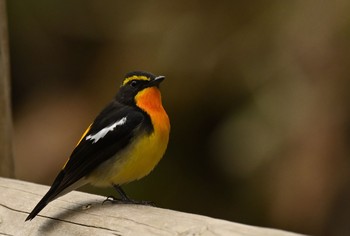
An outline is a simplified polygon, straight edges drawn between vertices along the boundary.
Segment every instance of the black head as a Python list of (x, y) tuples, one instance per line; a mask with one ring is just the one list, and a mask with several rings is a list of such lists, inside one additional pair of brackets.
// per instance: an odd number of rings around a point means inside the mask
[(118, 92), (116, 96), (116, 99), (120, 102), (124, 104), (130, 105), (134, 105), (135, 103), (134, 99), (137, 94), (144, 89), (150, 87), (159, 87), (159, 84), (163, 81), (165, 77), (163, 76), (156, 76), (150, 73), (141, 71), (135, 71), (126, 74), (119, 91)]

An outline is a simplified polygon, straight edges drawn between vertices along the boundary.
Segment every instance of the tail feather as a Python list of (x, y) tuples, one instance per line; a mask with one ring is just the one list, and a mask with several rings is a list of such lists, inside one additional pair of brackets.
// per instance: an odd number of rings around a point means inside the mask
[(49, 203), (45, 197), (35, 206), (35, 207), (25, 220), (26, 221), (31, 220)]
[(65, 172), (61, 171), (56, 178), (53, 183), (50, 189), (34, 208), (30, 214), (28, 216), (25, 221), (32, 220), (47, 204), (58, 197), (58, 196), (62, 191), (61, 185), (64, 174), (64, 173)]
[(58, 175), (54, 181), (50, 189), (34, 208), (30, 214), (28, 216), (25, 221), (32, 220), (47, 204), (61, 196), (62, 196), (67, 193), (82, 186), (83, 185), (87, 184), (87, 180), (84, 178), (78, 180), (74, 182), (69, 181), (67, 182), (65, 177), (65, 173), (63, 169)]

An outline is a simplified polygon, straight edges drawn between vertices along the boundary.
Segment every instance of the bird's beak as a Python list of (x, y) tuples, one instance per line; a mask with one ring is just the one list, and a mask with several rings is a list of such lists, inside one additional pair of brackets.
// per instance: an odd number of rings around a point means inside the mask
[(150, 86), (154, 86), (159, 87), (159, 85), (165, 78), (165, 76), (157, 76), (154, 80), (150, 82)]

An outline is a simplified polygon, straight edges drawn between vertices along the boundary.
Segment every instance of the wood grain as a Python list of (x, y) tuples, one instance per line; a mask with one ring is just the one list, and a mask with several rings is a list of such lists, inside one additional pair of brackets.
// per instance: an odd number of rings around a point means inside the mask
[(207, 236), (216, 235), (248, 236), (252, 235), (287, 236), (298, 235), (290, 232), (278, 230), (245, 225), (198, 215), (180, 212), (148, 206), (102, 203), (106, 198), (101, 196), (74, 191), (52, 202), (35, 218), (31, 221), (27, 222), (24, 221), (28, 214), (43, 195), (48, 190), (47, 186), (40, 185), (22, 181), (4, 178), (0, 178), (0, 235), (112, 235), (203, 235)]

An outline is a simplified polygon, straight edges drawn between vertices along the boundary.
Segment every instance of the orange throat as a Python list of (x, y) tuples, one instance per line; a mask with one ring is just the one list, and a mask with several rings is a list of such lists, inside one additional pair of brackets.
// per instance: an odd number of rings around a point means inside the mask
[(158, 88), (154, 87), (150, 87), (143, 90), (137, 94), (135, 98), (136, 104), (136, 105), (147, 113), (151, 118), (153, 126), (155, 130), (155, 132), (159, 132), (163, 133), (163, 132), (167, 135), (169, 134), (170, 128), (170, 124), (168, 116), (162, 105), (161, 96), (161, 94)]

